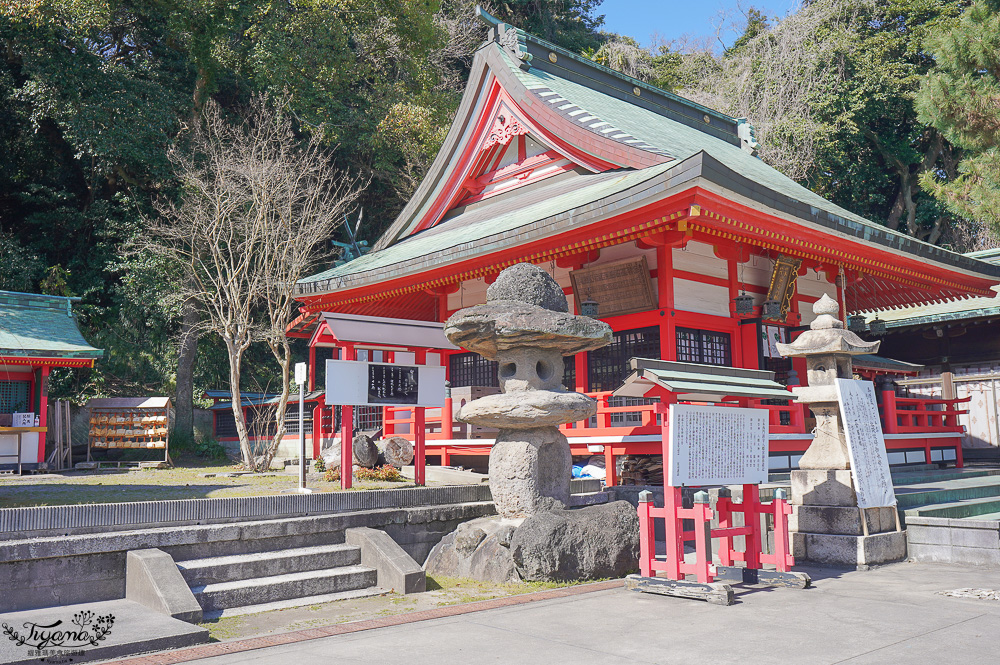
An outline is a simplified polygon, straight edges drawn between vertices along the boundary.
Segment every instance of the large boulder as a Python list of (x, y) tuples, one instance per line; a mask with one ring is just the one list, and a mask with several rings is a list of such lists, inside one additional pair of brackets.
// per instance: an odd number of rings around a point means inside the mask
[(424, 567), (428, 575), (458, 578), (469, 578), (492, 583), (502, 583), (520, 581), (509, 548), (511, 531), (516, 527), (516, 522), (495, 517), (485, 517), (461, 524), (456, 530), (446, 535), (430, 552)]
[(510, 550), (514, 563), (521, 578), (530, 581), (567, 581), (606, 578), (620, 578), (638, 570), (639, 548), (639, 523), (635, 508), (625, 500), (577, 509), (560, 509), (536, 513), (528, 518), (514, 531), (510, 541)]

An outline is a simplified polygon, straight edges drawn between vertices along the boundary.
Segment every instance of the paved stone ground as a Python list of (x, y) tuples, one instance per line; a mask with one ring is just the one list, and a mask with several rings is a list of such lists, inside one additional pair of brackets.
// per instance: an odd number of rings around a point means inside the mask
[(935, 564), (900, 563), (864, 572), (801, 567), (814, 577), (814, 589), (738, 589), (736, 606), (722, 607), (698, 601), (641, 594), (624, 590), (618, 581), (577, 587), (324, 628), (317, 628), (269, 637), (199, 646), (125, 661), (131, 665), (196, 661), (205, 665), (253, 664), (405, 662), (409, 665), (469, 663), (612, 665), (628, 663), (754, 663), (809, 664), (960, 663), (970, 665), (1000, 662), (996, 638), (1000, 631), (1000, 601), (946, 596), (939, 593), (965, 587), (1000, 589), (1000, 571)]

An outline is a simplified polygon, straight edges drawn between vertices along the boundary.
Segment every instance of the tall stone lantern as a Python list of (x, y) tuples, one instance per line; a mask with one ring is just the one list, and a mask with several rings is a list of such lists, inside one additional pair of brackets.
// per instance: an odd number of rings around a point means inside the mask
[(612, 329), (601, 321), (569, 313), (567, 299), (558, 284), (540, 267), (524, 263), (506, 268), (488, 289), (486, 303), (457, 311), (445, 324), (445, 334), (455, 344), (498, 362), (501, 394), (485, 396), (465, 404), (456, 417), (462, 422), (500, 429), (490, 454), (489, 474), (492, 497), (501, 518), (522, 518), (569, 504), (572, 457), (567, 439), (558, 429), (558, 425), (587, 419), (596, 413), (596, 401), (585, 395), (568, 391), (563, 387), (564, 357), (606, 346), (612, 339)]
[(776, 345), (783, 357), (802, 357), (806, 360), (808, 385), (792, 388), (798, 400), (808, 404), (816, 419), (813, 441), (800, 459), (799, 469), (791, 472), (793, 514), (789, 525), (792, 532), (793, 553), (796, 558), (831, 564), (866, 566), (900, 559), (905, 556), (905, 533), (897, 531), (895, 507), (859, 509), (851, 474), (848, 447), (838, 400), (836, 379), (853, 379), (852, 356), (877, 352), (880, 342), (866, 342), (849, 330), (836, 317), (839, 307), (836, 301), (825, 295), (812, 306), (816, 316), (809, 329), (791, 343)]

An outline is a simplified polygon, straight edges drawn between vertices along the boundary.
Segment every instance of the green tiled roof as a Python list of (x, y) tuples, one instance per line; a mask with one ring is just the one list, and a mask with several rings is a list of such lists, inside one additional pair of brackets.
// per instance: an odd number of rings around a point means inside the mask
[[(326, 292), (418, 272), (529, 241), (522, 230), (554, 215), (567, 214), (578, 227), (600, 219), (578, 214), (582, 208), (675, 169), (694, 168), (685, 163), (701, 154), (702, 177), (771, 209), (866, 242), (901, 251), (982, 276), (1000, 277), (1000, 266), (987, 265), (974, 256), (966, 257), (901, 234), (839, 207), (780, 173), (742, 148), (737, 134), (738, 120), (643, 84), (518, 30), (518, 42), (532, 54), (527, 67), (496, 41), (487, 42), (480, 51), (489, 57), (476, 56), (516, 88), (519, 83), (524, 89), (508, 91), (535, 106), (543, 105), (587, 131), (620, 144), (623, 149), (638, 149), (668, 162), (632, 171), (573, 178), (573, 191), (550, 191), (549, 197), (540, 199), (516, 190), (471, 214), (465, 212), (414, 235), (404, 235), (415, 220), (405, 217), (427, 209), (427, 203), (410, 204), (379, 244), (384, 248), (300, 281), (300, 293)], [(618, 207), (617, 203), (604, 211), (611, 216)], [(484, 211), (494, 211), (494, 218), (483, 217)], [(393, 244), (392, 233), (404, 233)], [(664, 177), (682, 181), (671, 173)], [(533, 239), (550, 235), (534, 233)], [(549, 62), (553, 53), (558, 64)], [(456, 140), (469, 140), (465, 134)]]
[(390, 266), (418, 257), (426, 257), (428, 266), (442, 260), (442, 252), (447, 252), (447, 260), (458, 260), (485, 252), (480, 242), (488, 237), (507, 234), (511, 238), (517, 237), (519, 229), (533, 222), (551, 218), (638, 186), (668, 170), (672, 163), (640, 170), (582, 176), (572, 181), (572, 189), (562, 185), (541, 190), (534, 196), (520, 199), (522, 206), (512, 209), (504, 205), (504, 212), (494, 217), (484, 213), (493, 210), (493, 206), (446, 221), (424, 232), (410, 236), (383, 250), (369, 253), (342, 265), (301, 280), (300, 284), (326, 280), (374, 270), (389, 270), (378, 273), (384, 278), (395, 277)]
[(100, 358), (104, 351), (90, 346), (82, 336), (72, 315), (71, 298), (0, 291), (0, 356), (79, 358)]
[[(918, 325), (927, 325), (958, 320), (991, 317), (1000, 315), (1000, 293), (992, 297), (977, 297), (942, 303), (937, 303), (894, 309), (878, 310), (878, 317), (886, 322), (888, 328), (897, 328)], [(966, 253), (965, 256), (996, 265), (1000, 265), (1000, 248)]]

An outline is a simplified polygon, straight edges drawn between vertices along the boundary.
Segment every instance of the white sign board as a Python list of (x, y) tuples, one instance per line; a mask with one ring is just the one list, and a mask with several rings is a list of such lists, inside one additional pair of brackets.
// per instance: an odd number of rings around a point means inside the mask
[(301, 386), (306, 383), (307, 377), (307, 363), (297, 363), (295, 366), (295, 383)]
[(30, 427), (35, 427), (35, 414), (32, 412), (28, 412), (24, 413), (12, 413), (12, 426), (17, 428)]
[(768, 411), (759, 409), (672, 404), (669, 408), (669, 437), (668, 486), (691, 486), (765, 483), (768, 479)]
[(395, 363), (382, 363), (362, 361), (326, 360), (326, 403), (330, 405), (350, 405), (443, 407), (445, 394), (445, 366), (408, 365)]
[(856, 490), (859, 507), (863, 508), (895, 506), (896, 502), (888, 462), (884, 437), (872, 382), (837, 378), (836, 382), (842, 421), (846, 436), (852, 477)]

